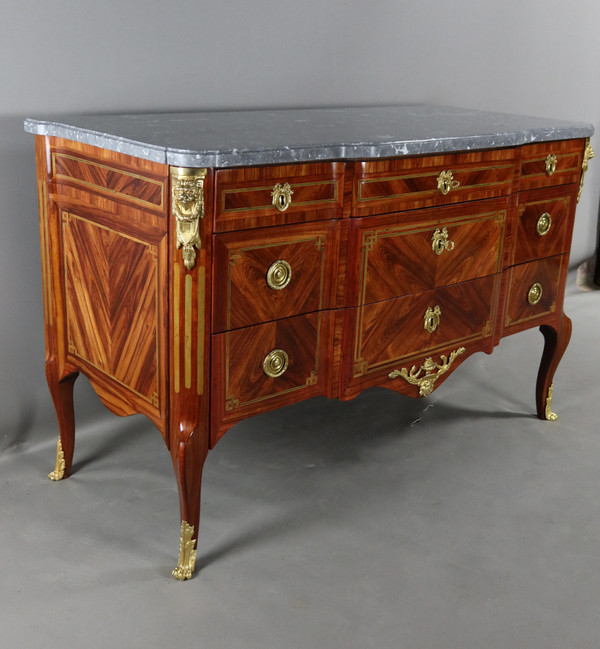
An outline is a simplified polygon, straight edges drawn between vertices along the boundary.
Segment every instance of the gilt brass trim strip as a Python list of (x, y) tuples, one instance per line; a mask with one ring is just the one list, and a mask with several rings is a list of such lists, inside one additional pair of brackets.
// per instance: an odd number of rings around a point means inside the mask
[(185, 275), (185, 295), (184, 328), (184, 384), (186, 389), (191, 389), (192, 363), (192, 277), (189, 273)]
[(180, 267), (177, 261), (174, 265), (173, 309), (174, 318), (173, 329), (173, 371), (174, 389), (176, 393), (180, 393), (180, 287)]
[[(85, 187), (94, 188), (102, 192), (117, 196), (121, 196), (125, 200), (132, 202), (139, 205), (148, 206), (154, 209), (162, 209), (164, 205), (165, 185), (163, 181), (159, 181), (145, 176), (100, 163), (88, 161), (88, 160), (71, 155), (57, 152), (52, 152), (52, 176), (57, 179), (66, 180)], [(92, 167), (96, 167), (135, 179), (150, 183), (160, 187), (160, 203), (155, 203), (115, 190), (87, 181), (62, 174), (56, 172), (56, 158), (64, 158), (79, 162)]]
[[(251, 187), (236, 189), (226, 189), (221, 191), (221, 214), (246, 212), (272, 208), (274, 203), (270, 202), (264, 205), (259, 205), (250, 207), (234, 208), (227, 209), (225, 206), (226, 197), (230, 194), (248, 193), (252, 192), (265, 191), (271, 192), (273, 189), (273, 185), (262, 187)], [(293, 207), (306, 206), (324, 203), (336, 203), (338, 200), (338, 188), (340, 181), (338, 178), (333, 180), (321, 181), (302, 183), (293, 183), (290, 187), (304, 187), (324, 185), (334, 185), (334, 194), (332, 198), (328, 198), (299, 202), (293, 201)]]
[(44, 319), (47, 325), (53, 325), (53, 309), (51, 297), (52, 293), (51, 287), (52, 285), (51, 267), (49, 251), (50, 238), (49, 234), (47, 189), (45, 180), (39, 180), (39, 198), (42, 222), (40, 230), (41, 234), (41, 253), (42, 275), (42, 285), (44, 305)]
[(197, 328), (198, 332), (197, 349), (197, 394), (202, 396), (204, 389), (204, 358), (205, 352), (204, 348), (205, 324), (205, 269), (202, 265), (198, 270), (198, 306), (197, 313), (198, 323)]

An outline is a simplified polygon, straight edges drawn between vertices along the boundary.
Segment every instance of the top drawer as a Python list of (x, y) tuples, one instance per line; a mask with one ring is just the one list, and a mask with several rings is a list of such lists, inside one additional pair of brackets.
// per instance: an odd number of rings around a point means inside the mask
[(344, 164), (340, 163), (313, 163), (266, 167), (250, 167), (218, 170), (216, 174), (215, 209), (215, 232), (224, 232), (273, 225), (337, 218), (342, 216)]
[(584, 148), (584, 140), (578, 139), (542, 143), (529, 145), (522, 147), (520, 165), (519, 190), (525, 190), (579, 182)]
[(432, 156), (412, 157), (355, 163), (352, 216), (360, 216), (434, 206), (503, 196), (511, 193), (514, 171), (515, 149), (505, 149)]

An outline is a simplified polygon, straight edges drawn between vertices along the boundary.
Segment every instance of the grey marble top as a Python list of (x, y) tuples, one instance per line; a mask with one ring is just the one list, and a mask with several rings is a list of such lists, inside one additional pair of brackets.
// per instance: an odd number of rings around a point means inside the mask
[(401, 105), (383, 107), (209, 112), (117, 115), (75, 115), (45, 120), (25, 119), (25, 130), (34, 134), (56, 136), (150, 160), (185, 167), (220, 167), (343, 159), (359, 159), (514, 146), (535, 142), (590, 137), (595, 130), (591, 124), (430, 105)]

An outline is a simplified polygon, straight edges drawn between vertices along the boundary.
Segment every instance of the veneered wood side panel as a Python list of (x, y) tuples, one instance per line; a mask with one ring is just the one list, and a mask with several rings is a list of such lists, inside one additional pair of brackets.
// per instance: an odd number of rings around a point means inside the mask
[(158, 376), (159, 318), (157, 300), (158, 292), (157, 247), (145, 242), (135, 240), (65, 211), (62, 216), (65, 247), (65, 281), (69, 352), (99, 369), (128, 389), (157, 407), (159, 402)]
[[(167, 272), (166, 166), (58, 138), (46, 138), (49, 203), (54, 211), (59, 233), (55, 240), (58, 257), (52, 260), (52, 266), (59, 274), (58, 284), (62, 302), (61, 312), (55, 317), (63, 323), (65, 372), (79, 370), (87, 376), (103, 402), (116, 414), (125, 415), (140, 412), (149, 417), (165, 436), (167, 405)], [(74, 183), (66, 177), (70, 172), (75, 176)], [(155, 197), (162, 197), (159, 205)]]

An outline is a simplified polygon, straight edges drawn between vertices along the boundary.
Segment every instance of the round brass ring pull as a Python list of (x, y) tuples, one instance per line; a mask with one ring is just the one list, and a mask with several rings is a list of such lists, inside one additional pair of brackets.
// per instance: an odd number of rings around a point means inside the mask
[(552, 223), (551, 216), (548, 212), (544, 212), (539, 218), (536, 225), (536, 231), (539, 236), (545, 236), (549, 231)]
[(288, 353), (281, 349), (274, 349), (263, 359), (263, 370), (266, 375), (271, 378), (276, 378), (282, 375), (287, 369), (289, 361)]
[(285, 182), (283, 185), (276, 183), (271, 193), (273, 206), (281, 212), (286, 211), (292, 202), (292, 194), (294, 193), (289, 183)]
[(536, 282), (531, 287), (528, 292), (527, 299), (529, 304), (533, 306), (537, 304), (540, 300), (542, 296), (543, 292), (542, 285)]
[(274, 290), (280, 290), (286, 287), (290, 283), (292, 275), (292, 270), (290, 265), (287, 261), (280, 259), (271, 264), (266, 275), (266, 280), (269, 287)]

